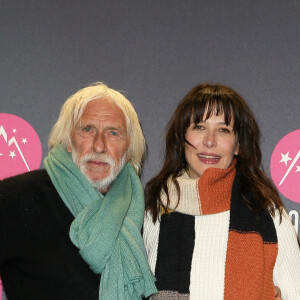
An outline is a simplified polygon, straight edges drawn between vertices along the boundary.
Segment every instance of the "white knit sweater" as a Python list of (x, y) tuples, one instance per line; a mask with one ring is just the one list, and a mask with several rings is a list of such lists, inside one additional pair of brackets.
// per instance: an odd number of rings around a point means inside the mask
[[(228, 237), (229, 219), (229, 211), (217, 214), (200, 216), (195, 216), (195, 244), (192, 262), (190, 285), (190, 300), (220, 300), (224, 298), (225, 263)], [(281, 289), (282, 299), (287, 300), (300, 300), (300, 252), (296, 234), (293, 226), (286, 212), (284, 211), (281, 224), (279, 221), (279, 214), (276, 214), (274, 221), (277, 233), (278, 241), (278, 254), (273, 274), (274, 284)], [(143, 237), (151, 270), (155, 273), (160, 225), (159, 220), (154, 225), (150, 216), (145, 216)]]

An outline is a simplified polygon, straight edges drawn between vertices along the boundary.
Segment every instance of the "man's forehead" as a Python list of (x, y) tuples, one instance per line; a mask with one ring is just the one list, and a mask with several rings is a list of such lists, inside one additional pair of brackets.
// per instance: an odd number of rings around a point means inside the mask
[(75, 125), (89, 124), (91, 125), (105, 122), (104, 123), (111, 127), (119, 128), (123, 128), (123, 126), (126, 131), (126, 119), (124, 114), (121, 108), (115, 103), (111, 100), (107, 98), (98, 98), (89, 102), (84, 109), (81, 116)]
[(111, 100), (106, 98), (99, 98), (101, 99), (96, 99), (89, 102), (84, 109), (82, 115), (82, 117), (95, 117), (99, 116), (100, 117), (102, 116), (113, 117), (117, 116), (118, 118), (120, 117), (125, 119), (124, 113), (123, 112), (121, 108), (115, 103)]
[(91, 100), (86, 104), (83, 110), (83, 113), (91, 109), (101, 109), (105, 108), (121, 110), (117, 104), (109, 98), (107, 97), (100, 97)]

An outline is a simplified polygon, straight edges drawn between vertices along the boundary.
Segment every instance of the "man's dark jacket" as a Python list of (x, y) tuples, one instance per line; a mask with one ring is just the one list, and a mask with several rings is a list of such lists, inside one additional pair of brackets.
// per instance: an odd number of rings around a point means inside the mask
[(58, 194), (45, 170), (38, 170), (0, 181), (0, 273), (8, 300), (20, 299), (25, 300), (61, 300), (88, 300), (98, 299), (100, 276), (93, 273), (85, 261), (81, 258), (78, 248), (74, 246), (69, 237), (69, 229), (74, 218)]

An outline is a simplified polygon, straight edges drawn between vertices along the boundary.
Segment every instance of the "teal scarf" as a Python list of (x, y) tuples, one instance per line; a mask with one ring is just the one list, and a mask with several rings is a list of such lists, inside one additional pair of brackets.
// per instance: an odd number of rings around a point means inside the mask
[(139, 299), (143, 296), (147, 297), (157, 291), (154, 284), (155, 279), (150, 270), (147, 262), (147, 258), (140, 232), (142, 227), (144, 212), (144, 203), (143, 188), (137, 175), (131, 165), (127, 164), (116, 178), (108, 192), (104, 196), (91, 185), (72, 160), (70, 153), (66, 152), (62, 146), (58, 145), (50, 151), (44, 162), (46, 170), (60, 196), (75, 218), (71, 225), (69, 234), (72, 242), (78, 248), (81, 255), (95, 273), (101, 275), (99, 294), (99, 300), (132, 300)]

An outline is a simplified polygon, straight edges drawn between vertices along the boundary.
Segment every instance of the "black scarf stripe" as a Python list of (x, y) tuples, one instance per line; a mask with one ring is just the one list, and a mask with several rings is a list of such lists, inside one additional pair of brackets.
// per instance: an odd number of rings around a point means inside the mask
[[(232, 193), (230, 213), (230, 223), (229, 230), (236, 231), (242, 233), (246, 233), (255, 232), (261, 235), (265, 243), (277, 243), (277, 236), (275, 227), (271, 215), (266, 211), (262, 211), (262, 212), (259, 218), (255, 216), (253, 212), (249, 209), (241, 198), (240, 192), (241, 188), (241, 180), (239, 176), (236, 176), (233, 184)], [(247, 198), (251, 197), (250, 193), (248, 193)]]
[(190, 280), (190, 273), (194, 248), (195, 236), (195, 220), (194, 216), (174, 212), (172, 213), (162, 215), (161, 220), (158, 246), (158, 250), (155, 273), (157, 281), (156, 283), (158, 290), (172, 291), (176, 291), (182, 294), (189, 294)]

